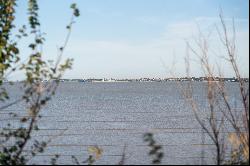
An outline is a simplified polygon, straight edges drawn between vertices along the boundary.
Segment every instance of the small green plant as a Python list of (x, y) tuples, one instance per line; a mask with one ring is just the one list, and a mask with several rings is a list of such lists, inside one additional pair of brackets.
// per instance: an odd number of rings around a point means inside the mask
[[(9, 124), (4, 128), (0, 130), (0, 165), (22, 165), (26, 164), (39, 153), (43, 153), (46, 146), (49, 142), (36, 140), (31, 138), (32, 132), (39, 130), (38, 122), (41, 117), (40, 113), (42, 109), (52, 97), (54, 95), (59, 84), (59, 80), (67, 69), (71, 69), (73, 59), (68, 59), (63, 63), (61, 63), (61, 58), (66, 47), (69, 39), (74, 19), (80, 15), (77, 5), (72, 3), (71, 8), (73, 11), (69, 25), (67, 27), (68, 33), (64, 45), (60, 48), (59, 55), (56, 62), (43, 60), (43, 54), (42, 47), (45, 39), (40, 29), (39, 14), (38, 15), (39, 8), (37, 0), (28, 0), (28, 16), (29, 26), (23, 26), (19, 30), (19, 32), (16, 36), (18, 40), (16, 41), (10, 40), (13, 38), (12, 31), (15, 27), (13, 24), (15, 17), (16, 0), (0, 0), (0, 78), (0, 99), (3, 103), (9, 99), (8, 92), (2, 87), (4, 79), (7, 79), (10, 74), (16, 71), (23, 71), (25, 74), (25, 78), (22, 85), (24, 92), (21, 98), (9, 104), (2, 106), (0, 110), (1, 111), (20, 102), (26, 102), (26, 115), (20, 118), (19, 123), (21, 127), (15, 128), (13, 124)], [(19, 40), (20, 40), (26, 37), (32, 37), (33, 41), (27, 46), (31, 49), (31, 53), (27, 61), (19, 63), (20, 59), (19, 50), (17, 45)], [(57, 156), (51, 160), (51, 164), (55, 164), (59, 156)], [(10, 112), (10, 117), (18, 117), (15, 113)], [(43, 80), (50, 80), (46, 83), (43, 83)], [(28, 143), (32, 145), (28, 147)]]
[(152, 164), (159, 164), (161, 163), (163, 156), (164, 158), (164, 153), (162, 152), (162, 148), (159, 144), (158, 146), (157, 144), (152, 133), (148, 133), (144, 134), (144, 140), (147, 144), (148, 142), (148, 145), (150, 148), (149, 156), (152, 156), (153, 157)]

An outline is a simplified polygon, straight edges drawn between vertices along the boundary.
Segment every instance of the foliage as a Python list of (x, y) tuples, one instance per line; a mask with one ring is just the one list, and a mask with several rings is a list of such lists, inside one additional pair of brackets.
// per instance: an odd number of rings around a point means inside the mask
[[(17, 56), (19, 52), (19, 50), (17, 47), (17, 43), (12, 41), (10, 41), (10, 35), (11, 31), (14, 27), (13, 22), (15, 18), (15, 15), (14, 17), (16, 3), (15, 1), (11, 1), (1, 0), (0, 3), (0, 87), (3, 83), (3, 79), (5, 72), (9, 69), (14, 69), (11, 67), (21, 59)], [(1, 86), (0, 93), (0, 100), (3, 101), (9, 98), (7, 93), (5, 89)]]
[[(44, 33), (42, 33), (40, 28), (41, 24), (39, 20), (39, 6), (36, 0), (28, 0), (28, 25), (23, 25), (15, 36), (11, 33), (16, 28), (14, 24), (15, 16), (16, 0), (0, 0), (0, 101), (4, 104), (10, 99), (7, 91), (3, 86), (5, 81), (9, 75), (17, 71), (22, 71), (26, 74), (23, 83), (23, 94), (21, 98), (11, 103), (1, 107), (0, 111), (20, 102), (25, 102), (27, 107), (27, 115), (19, 118), (19, 123), (21, 127), (16, 128), (10, 124), (0, 130), (0, 165), (22, 165), (26, 164), (39, 153), (43, 153), (49, 141), (46, 142), (32, 139), (31, 136), (34, 131), (39, 130), (38, 122), (41, 117), (41, 110), (51, 99), (56, 92), (60, 79), (66, 70), (71, 68), (73, 60), (69, 59), (62, 63), (60, 62), (68, 42), (74, 22), (75, 18), (81, 16), (76, 4), (71, 4), (72, 16), (70, 21), (66, 28), (68, 32), (64, 44), (60, 47), (56, 61), (44, 61), (42, 48), (45, 41)], [(249, 90), (245, 89), (244, 81), (241, 77), (236, 60), (235, 41), (230, 41), (227, 28), (221, 15), (222, 30), (219, 34), (221, 40), (228, 54), (227, 58), (235, 72), (235, 76), (239, 82), (239, 88), (243, 106), (242, 119), (236, 119), (235, 112), (230, 105), (223, 81), (215, 82), (215, 77), (208, 59), (208, 43), (206, 39), (202, 38), (197, 42), (200, 52), (198, 52), (188, 44), (188, 50), (198, 56), (203, 70), (208, 78), (212, 78), (207, 82), (207, 96), (209, 107), (208, 124), (205, 124), (199, 115), (199, 109), (192, 97), (192, 87), (190, 86), (190, 93), (184, 93), (184, 95), (191, 104), (197, 120), (212, 140), (216, 146), (217, 164), (249, 165)], [(144, 135), (144, 141), (147, 142), (150, 149), (149, 155), (153, 157), (152, 164), (160, 164), (164, 156), (161, 146), (156, 144), (153, 134), (149, 133)], [(234, 130), (234, 134), (229, 134), (228, 138), (233, 148), (230, 160), (225, 160), (224, 137), (223, 126), (226, 119)], [(97, 147), (90, 147), (88, 150), (90, 154), (87, 160), (81, 162), (74, 156), (72, 156), (72, 162), (78, 165), (83, 164), (92, 164), (102, 156), (103, 150)], [(32, 41), (28, 46), (31, 52), (27, 61), (21, 62), (20, 57), (20, 51), (18, 47), (18, 41), (32, 36)], [(220, 96), (226, 109), (219, 108), (223, 116), (221, 117), (216, 116), (215, 107), (220, 105), (217, 101), (217, 96)], [(60, 156), (58, 155), (51, 159), (51, 164), (55, 165)], [(10, 112), (10, 117), (18, 117), (15, 113)], [(238, 121), (240, 120), (244, 126), (239, 126)], [(43, 80), (49, 81), (43, 84)], [(124, 159), (119, 163), (124, 163)], [(189, 65), (186, 70), (189, 71)]]
[[(1, 138), (0, 141), (0, 165), (21, 165), (25, 164), (38, 154), (44, 152), (44, 148), (47, 146), (48, 142), (39, 142), (41, 141), (31, 139), (32, 132), (39, 129), (37, 122), (41, 118), (40, 114), (41, 110), (47, 103), (55, 93), (59, 83), (58, 81), (66, 70), (71, 68), (72, 64), (72, 59), (68, 59), (63, 63), (60, 62), (64, 50), (67, 44), (74, 20), (74, 18), (79, 16), (80, 14), (76, 4), (71, 5), (71, 9), (73, 10), (72, 17), (68, 26), (67, 25), (68, 34), (65, 42), (61, 49), (56, 63), (50, 63), (52, 62), (43, 60), (43, 54), (42, 47), (45, 39), (40, 29), (39, 15), (38, 14), (39, 8), (37, 0), (28, 0), (28, 13), (29, 29), (25, 25), (20, 28), (19, 32), (16, 36), (18, 40), (19, 40), (25, 37), (32, 37), (33, 41), (29, 45), (31, 53), (27, 61), (18, 64), (20, 61), (20, 57), (19, 50), (17, 46), (18, 42), (10, 40), (13, 38), (12, 32), (15, 27), (13, 24), (16, 4), (16, 0), (1, 0), (0, 5), (0, 81), (1, 91), (0, 96), (0, 100), (5, 101), (9, 99), (7, 91), (3, 87), (3, 81), (12, 73), (16, 71), (23, 71), (26, 77), (23, 82), (23, 88), (24, 92), (23, 97), (10, 104), (8, 104), (0, 108), (0, 111), (9, 107), (10, 106), (19, 102), (25, 102), (27, 107), (27, 116), (21, 117), (19, 124), (23, 127), (16, 128), (9, 123), (6, 128), (2, 129), (0, 133)], [(55, 163), (58, 157), (57, 156), (50, 162)], [(13, 113), (9, 113), (13, 118), (18, 116)], [(46, 83), (43, 83), (42, 80), (50, 80)], [(28, 143), (32, 144), (30, 148), (28, 147)]]
[(163, 151), (162, 153), (162, 148), (161, 146), (156, 144), (156, 142), (152, 133), (146, 133), (144, 136), (144, 141), (148, 143), (148, 145), (151, 149), (149, 153), (149, 156), (152, 156), (153, 158), (152, 164), (160, 164), (162, 159), (164, 156)]
[(225, 162), (228, 165), (249, 165), (249, 147), (246, 141), (244, 140), (247, 140), (247, 136), (246, 134), (242, 134), (238, 137), (235, 133), (229, 135), (229, 140), (233, 147), (233, 151), (232, 149), (230, 160)]
[[(221, 26), (216, 28), (218, 33), (219, 39), (226, 54), (222, 57), (230, 66), (234, 73), (235, 77), (238, 81), (236, 84), (239, 90), (237, 95), (240, 97), (240, 110), (234, 107), (230, 101), (230, 96), (228, 93), (225, 81), (221, 79), (220, 80), (216, 80), (217, 75), (219, 74), (219, 78), (224, 78), (218, 65), (218, 74), (215, 73), (214, 66), (210, 61), (209, 57), (213, 51), (210, 47), (208, 38), (202, 33), (200, 35), (194, 46), (191, 46), (190, 42), (187, 42), (187, 49), (186, 68), (189, 81), (186, 90), (182, 87), (184, 96), (191, 106), (195, 116), (196, 120), (212, 141), (216, 149), (216, 164), (219, 165), (226, 163), (237, 164), (249, 163), (249, 88), (242, 77), (237, 63), (236, 38), (234, 21), (233, 24), (233, 33), (229, 35), (229, 30), (221, 12), (220, 17)], [(206, 98), (208, 105), (205, 109), (206, 116), (202, 115), (205, 106), (200, 107), (196, 99), (194, 98), (192, 81), (190, 75), (190, 52), (197, 57), (205, 76), (208, 80), (205, 87), (207, 97)], [(229, 162), (227, 155), (226, 147), (231, 147), (233, 148)], [(225, 140), (229, 140), (229, 145)]]
[(71, 156), (72, 158), (73, 163), (77, 165), (87, 164), (90, 165), (94, 164), (95, 161), (99, 159), (100, 159), (101, 155), (102, 157), (103, 150), (97, 146), (92, 146), (88, 148), (88, 151), (90, 155), (89, 156), (86, 160), (80, 162), (75, 156)]

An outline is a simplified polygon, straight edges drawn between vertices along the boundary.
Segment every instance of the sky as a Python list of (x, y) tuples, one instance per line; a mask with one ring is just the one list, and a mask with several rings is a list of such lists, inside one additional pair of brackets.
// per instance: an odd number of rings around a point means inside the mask
[[(73, 69), (65, 73), (64, 78), (133, 78), (149, 77), (152, 78), (158, 77), (163, 78), (173, 76), (170, 70), (174, 72), (176, 76), (186, 76), (184, 57), (187, 55), (186, 42), (190, 42), (193, 47), (197, 48), (194, 41), (199, 35), (200, 30), (208, 38), (211, 51), (209, 55), (215, 71), (218, 66), (225, 76), (229, 77), (234, 76), (233, 72), (230, 67), (220, 55), (225, 55), (224, 47), (221, 45), (215, 26), (220, 28), (219, 17), (220, 10), (222, 9), (225, 21), (229, 28), (229, 33), (232, 26), (232, 20), (234, 17), (236, 30), (237, 58), (241, 73), (245, 77), (249, 77), (249, 1), (247, 0), (73, 0), (38, 0), (40, 8), (39, 15), (42, 24), (41, 28), (46, 34), (46, 42), (44, 46), (44, 58), (49, 59), (56, 59), (57, 52), (57, 48), (61, 46), (66, 36), (66, 30), (65, 28), (69, 21), (71, 15), (71, 11), (69, 7), (71, 3), (77, 3), (82, 15), (77, 19), (72, 32), (69, 43), (65, 51), (64, 58), (74, 58), (74, 62)], [(27, 23), (27, 0), (18, 0), (16, 19), (16, 23), (17, 27)], [(204, 76), (199, 64), (194, 57), (192, 63), (191, 74), (194, 76)], [(31, 53), (27, 48), (27, 42), (21, 41), (21, 57), (24, 59)], [(17, 73), (12, 75), (10, 79), (21, 79), (23, 74)]]

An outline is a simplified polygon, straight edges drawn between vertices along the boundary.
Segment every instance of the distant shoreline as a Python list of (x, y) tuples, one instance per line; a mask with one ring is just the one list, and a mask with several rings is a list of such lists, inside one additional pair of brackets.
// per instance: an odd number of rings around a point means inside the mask
[[(68, 79), (50, 80), (51, 81), (45, 80), (41, 82), (45, 82), (57, 81), (61, 82), (71, 82), (90, 83), (114, 83), (133, 82), (189, 82), (187, 81), (196, 82), (206, 82), (210, 81), (217, 82), (239, 82), (239, 80), (235, 78), (225, 78), (213, 77), (215, 78), (207, 77), (198, 77), (200, 78), (193, 77), (189, 78), (185, 77), (183, 78), (163, 78), (165, 79), (157, 78), (148, 78), (130, 79), (112, 79), (114, 78), (109, 79), (103, 78), (105, 79), (97, 79), (93, 78), (89, 79)], [(247, 82), (249, 82), (249, 78), (242, 78), (242, 81)], [(5, 80), (4, 82), (8, 83), (9, 82), (24, 82), (22, 81), (9, 81)]]
[[(236, 78), (227, 78), (213, 77), (215, 78), (207, 77), (192, 77), (188, 78), (186, 77), (183, 77), (179, 78), (147, 78), (129, 79), (115, 79), (111, 78), (109, 79), (105, 78), (101, 79), (92, 78), (88, 79), (60, 79), (59, 82), (82, 82), (105, 83), (124, 82), (187, 82), (185, 81), (200, 82), (216, 81), (231, 82), (238, 82), (240, 81)], [(241, 79), (245, 82), (249, 82), (249, 78), (243, 78)]]

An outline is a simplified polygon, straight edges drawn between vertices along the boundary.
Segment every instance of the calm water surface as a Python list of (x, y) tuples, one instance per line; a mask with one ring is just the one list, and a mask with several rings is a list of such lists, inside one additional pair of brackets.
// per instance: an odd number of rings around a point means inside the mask
[[(203, 135), (199, 124), (195, 121), (192, 110), (189, 105), (181, 95), (180, 90), (175, 82), (164, 82), (138, 83), (62, 83), (58, 89), (57, 93), (42, 112), (43, 118), (39, 121), (40, 131), (34, 133), (34, 138), (40, 140), (47, 140), (53, 138), (45, 152), (31, 161), (41, 163), (48, 161), (48, 157), (57, 154), (61, 155), (59, 162), (61, 164), (71, 164), (71, 155), (76, 155), (81, 161), (88, 157), (88, 146), (97, 145), (103, 149), (103, 156), (95, 164), (116, 164), (121, 160), (124, 148), (126, 145), (126, 164), (151, 164), (151, 158), (146, 154), (150, 151), (143, 140), (143, 134), (147, 132), (153, 132), (158, 143), (163, 146), (165, 154), (163, 164), (201, 164), (201, 162), (210, 164), (214, 163), (213, 154), (214, 147), (208, 137), (202, 140)], [(194, 96), (203, 110), (206, 110), (207, 103), (205, 99), (206, 97), (206, 88), (205, 83), (194, 83)], [(0, 127), (4, 127), (8, 121), (8, 111), (12, 111), (22, 115), (26, 114), (24, 110), (26, 103), (20, 103), (0, 112), (1, 116)], [(234, 107), (241, 108), (240, 101), (237, 96), (238, 88), (236, 83), (227, 83), (228, 91), (231, 98), (230, 102)], [(16, 99), (22, 95), (19, 83), (12, 86), (6, 85), (12, 100)], [(206, 152), (202, 160), (202, 151)], [(15, 123), (16, 127), (20, 124)]]

